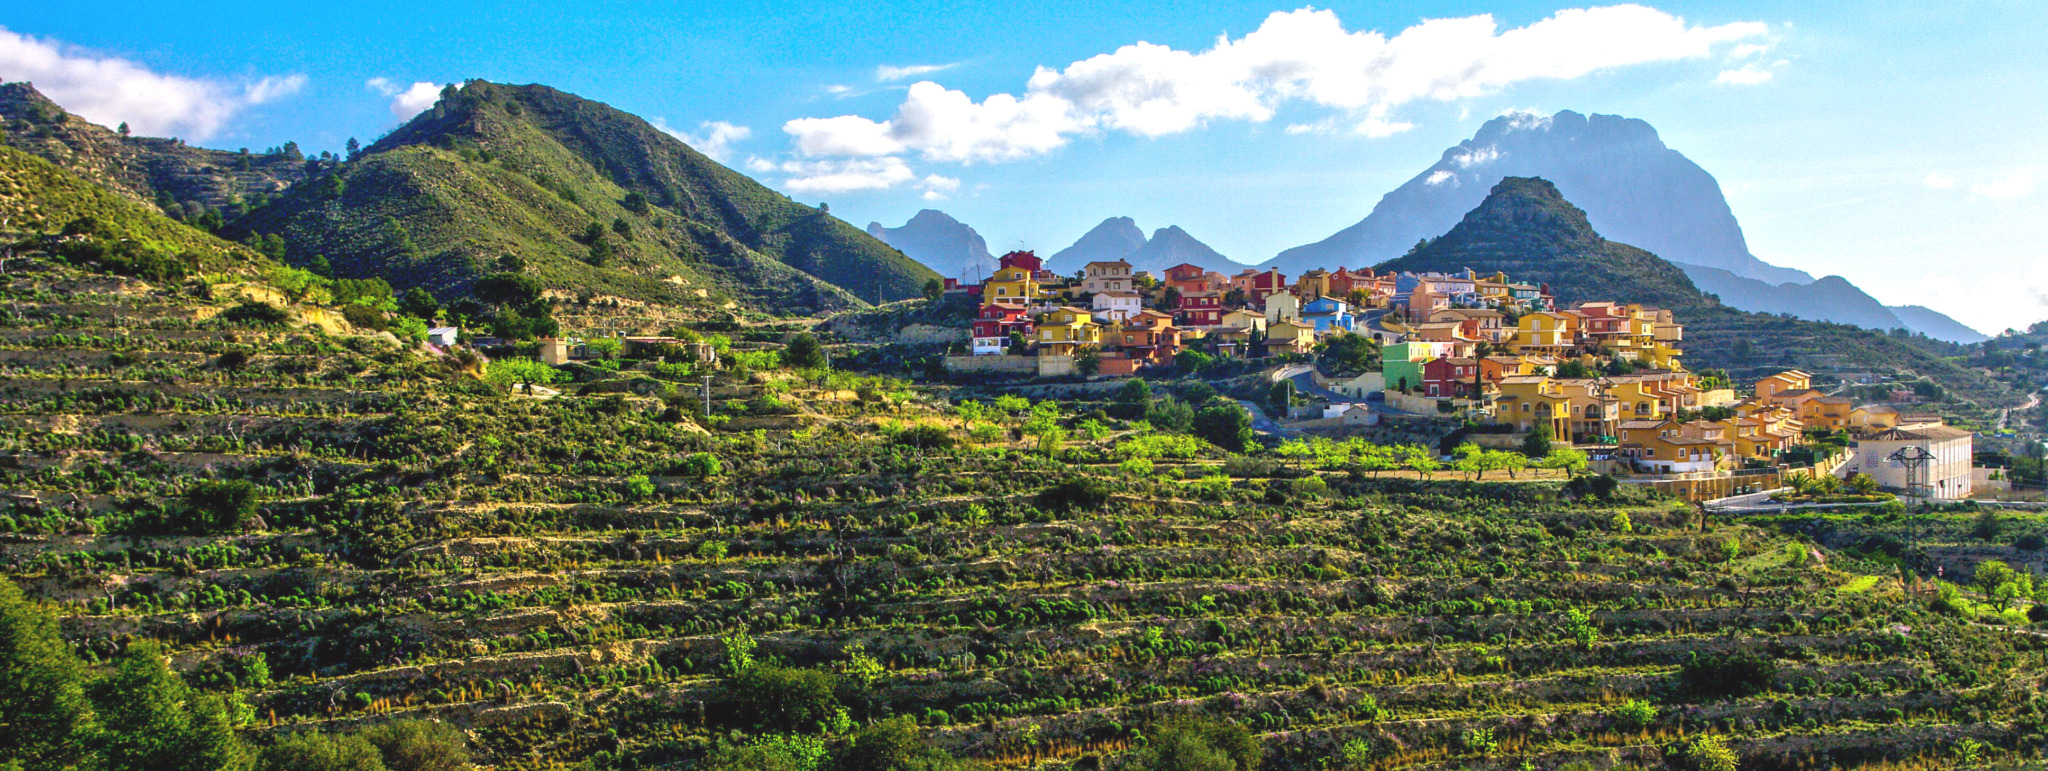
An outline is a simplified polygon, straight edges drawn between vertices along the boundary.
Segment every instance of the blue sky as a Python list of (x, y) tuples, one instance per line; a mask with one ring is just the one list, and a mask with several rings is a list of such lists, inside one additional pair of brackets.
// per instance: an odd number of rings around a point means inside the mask
[[(0, 11), (0, 79), (33, 79), (77, 113), (222, 147), (269, 147), (290, 139), (314, 151), (385, 133), (442, 83), (470, 78), (546, 83), (658, 121), (753, 176), (856, 223), (899, 224), (921, 207), (941, 208), (978, 228), (994, 248), (1060, 249), (1104, 217), (1130, 215), (1148, 230), (1176, 223), (1231, 257), (1253, 263), (1358, 221), (1377, 200), (1493, 116), (1512, 109), (1614, 113), (1644, 119), (1721, 181), (1758, 257), (1820, 275), (1841, 273), (1889, 304), (1924, 303), (1988, 332), (2048, 318), (2048, 196), (2048, 58), (2038, 54), (2048, 6), (2037, 2), (1950, 3), (1933, 12), (1909, 3), (1658, 3), (1622, 8), (1582, 4), (1349, 2), (1307, 7), (1290, 2), (1095, 3), (1018, 16), (1004, 3), (560, 3), (475, 11), (465, 4), (269, 4), (256, 13), (234, 4), (17, 4)], [(1361, 50), (1389, 68), (1360, 77)]]

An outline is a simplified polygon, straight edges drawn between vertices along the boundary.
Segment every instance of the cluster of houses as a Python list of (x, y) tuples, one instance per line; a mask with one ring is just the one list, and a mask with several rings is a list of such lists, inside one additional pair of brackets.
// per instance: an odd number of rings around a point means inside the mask
[(1506, 275), (1381, 273), (1368, 269), (1311, 270), (1291, 281), (1281, 271), (1247, 269), (1233, 276), (1183, 263), (1155, 276), (1121, 260), (1088, 263), (1074, 276), (1055, 275), (1032, 251), (1005, 253), (991, 278), (975, 286), (948, 280), (947, 291), (980, 295), (980, 310), (974, 322), (969, 353), (976, 356), (1000, 355), (1070, 357), (1087, 350), (1097, 353), (1104, 374), (1129, 374), (1140, 368), (1171, 363), (1181, 350), (1196, 349), (1226, 357), (1253, 357), (1309, 352), (1324, 335), (1364, 332), (1382, 340), (1417, 335), (1483, 335), (1501, 329), (1501, 320), (1515, 314), (1550, 311), (1556, 305), (1546, 286), (1512, 283)]

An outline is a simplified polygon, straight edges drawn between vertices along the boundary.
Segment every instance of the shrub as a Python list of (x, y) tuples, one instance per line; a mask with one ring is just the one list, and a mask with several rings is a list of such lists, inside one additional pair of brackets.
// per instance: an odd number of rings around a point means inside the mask
[(412, 719), (376, 725), (362, 731), (361, 736), (378, 749), (386, 766), (393, 771), (456, 771), (469, 768), (472, 762), (464, 733), (453, 725), (439, 721)]
[(946, 449), (952, 447), (955, 439), (944, 427), (928, 424), (921, 424), (904, 430), (895, 437), (896, 444), (921, 449)]
[(262, 302), (246, 301), (223, 312), (220, 318), (231, 323), (254, 325), (282, 325), (288, 317), (285, 311)]
[(1703, 654), (1695, 652), (1682, 666), (1678, 675), (1681, 685), (1691, 692), (1711, 696), (1747, 696), (1771, 690), (1778, 668), (1776, 661), (1766, 654), (1747, 652), (1733, 652), (1717, 654)]
[(1678, 767), (1692, 771), (1738, 771), (1739, 758), (1733, 750), (1727, 747), (1720, 736), (1702, 736), (1691, 741), (1676, 759)]
[(184, 502), (187, 510), (184, 521), (185, 529), (200, 533), (226, 533), (244, 529), (256, 520), (258, 488), (247, 480), (201, 481), (185, 493)]
[(1193, 431), (1196, 435), (1226, 450), (1241, 453), (1253, 438), (1250, 417), (1242, 408), (1233, 403), (1205, 408), (1195, 415)]
[(961, 771), (982, 767), (978, 764), (955, 759), (945, 752), (926, 745), (913, 720), (908, 717), (897, 717), (865, 726), (851, 734), (836, 760), (835, 767), (841, 771)]
[(831, 722), (840, 708), (836, 695), (837, 678), (826, 672), (756, 663), (734, 679), (731, 689), (738, 713), (743, 721), (755, 727), (784, 732), (811, 731)]
[(1610, 718), (1620, 726), (1633, 730), (1642, 730), (1652, 724), (1658, 716), (1658, 711), (1655, 706), (1644, 700), (1632, 699), (1625, 702), (1610, 713)]
[(707, 452), (697, 452), (684, 457), (679, 469), (683, 475), (699, 479), (704, 479), (716, 476), (722, 473), (721, 463), (718, 457)]
[(306, 732), (287, 736), (261, 752), (258, 765), (259, 771), (388, 771), (378, 749), (360, 736)]
[(2017, 549), (2024, 551), (2040, 551), (2048, 547), (2048, 537), (2040, 533), (2029, 533), (2014, 539), (2013, 546)]
[(1146, 749), (1137, 754), (1133, 766), (1144, 771), (1253, 771), (1259, 767), (1263, 751), (1258, 739), (1243, 727), (1226, 721), (1190, 717), (1177, 719), (1165, 724), (1154, 733)]
[(1044, 508), (1064, 512), (1079, 509), (1091, 509), (1100, 507), (1111, 498), (1111, 490), (1107, 482), (1092, 478), (1075, 478), (1063, 481), (1040, 491), (1036, 498), (1038, 505)]

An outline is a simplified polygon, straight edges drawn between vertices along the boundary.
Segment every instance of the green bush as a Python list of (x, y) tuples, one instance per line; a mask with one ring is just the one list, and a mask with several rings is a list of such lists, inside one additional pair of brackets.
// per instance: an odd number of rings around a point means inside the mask
[(828, 673), (810, 669), (791, 668), (756, 662), (732, 681), (731, 694), (741, 721), (753, 727), (780, 732), (805, 732), (818, 730), (821, 725), (829, 725), (840, 708), (836, 695), (838, 685), (836, 677)]

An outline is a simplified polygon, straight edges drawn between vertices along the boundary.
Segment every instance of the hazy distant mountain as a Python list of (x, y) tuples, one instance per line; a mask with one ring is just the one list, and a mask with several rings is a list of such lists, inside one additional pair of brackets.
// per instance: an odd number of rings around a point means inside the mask
[(1802, 271), (1769, 265), (1749, 253), (1744, 236), (1714, 178), (1683, 155), (1665, 146), (1649, 123), (1636, 119), (1562, 111), (1548, 118), (1525, 114), (1503, 116), (1486, 122), (1471, 139), (1447, 150), (1439, 161), (1381, 199), (1366, 219), (1320, 242), (1286, 250), (1265, 264), (1295, 275), (1308, 268), (1369, 265), (1404, 254), (1420, 240), (1446, 231), (1485, 198), (1489, 189), (1506, 176), (1533, 176), (1552, 181), (1559, 192), (1585, 210), (1591, 225), (1610, 238), (1648, 250), (1681, 267), (1696, 284), (1734, 308), (1883, 329), (1905, 327), (1942, 339), (1961, 340), (1973, 332), (1933, 310), (1901, 317), (1839, 276), (1817, 281)]
[(1934, 310), (1918, 305), (1890, 306), (1889, 310), (1903, 322), (1906, 328), (1923, 333), (1933, 338), (1968, 344), (1991, 339), (1987, 335)]
[(1071, 274), (1090, 262), (1125, 259), (1144, 246), (1148, 239), (1130, 217), (1112, 217), (1097, 225), (1068, 247), (1050, 256), (1047, 261), (1047, 268), (1061, 274)]
[(1048, 262), (1048, 268), (1064, 274), (1070, 274), (1090, 262), (1122, 259), (1131, 263), (1135, 271), (1150, 271), (1156, 275), (1173, 266), (1186, 263), (1225, 273), (1235, 273), (1247, 267), (1226, 257), (1177, 226), (1157, 229), (1148, 240), (1130, 217), (1115, 217), (1106, 220), (1085, 234), (1072, 245), (1053, 255)]
[(966, 279), (969, 283), (992, 275), (997, 262), (989, 251), (983, 238), (972, 228), (937, 210), (926, 209), (919, 212), (901, 227), (888, 228), (875, 221), (868, 225), (867, 232), (943, 276)]
[(1487, 121), (1472, 138), (1446, 151), (1438, 162), (1385, 196), (1365, 220), (1320, 242), (1284, 251), (1264, 265), (1295, 274), (1309, 268), (1368, 265), (1400, 256), (1420, 240), (1445, 232), (1485, 198), (1489, 189), (1505, 176), (1541, 176), (1586, 212), (1591, 224), (1606, 236), (1659, 254), (1672, 262), (1712, 267), (1772, 283), (1812, 281), (1805, 273), (1764, 264), (1749, 253), (1744, 236), (1712, 175), (1660, 141), (1655, 129), (1644, 121), (1607, 115), (1584, 116), (1569, 110), (1547, 118), (1516, 113)]

